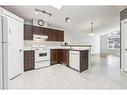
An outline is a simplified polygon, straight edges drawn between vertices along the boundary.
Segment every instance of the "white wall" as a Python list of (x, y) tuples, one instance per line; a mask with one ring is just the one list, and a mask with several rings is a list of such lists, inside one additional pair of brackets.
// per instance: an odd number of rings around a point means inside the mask
[(83, 32), (70, 30), (69, 29), (65, 29), (64, 32), (65, 32), (64, 37), (65, 35), (65, 41), (69, 43), (70, 44), (75, 44), (88, 45), (92, 45), (91, 52), (92, 53), (100, 53), (100, 36), (99, 35), (93, 36), (91, 36)]
[(108, 49), (107, 46), (107, 34), (103, 35), (101, 35), (100, 40), (100, 54), (103, 56), (113, 54), (117, 55), (115, 54), (119, 55), (120, 53), (120, 49)]

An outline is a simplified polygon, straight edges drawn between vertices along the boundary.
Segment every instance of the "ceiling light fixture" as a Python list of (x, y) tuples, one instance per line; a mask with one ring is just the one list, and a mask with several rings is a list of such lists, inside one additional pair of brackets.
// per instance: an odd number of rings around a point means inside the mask
[(69, 17), (66, 17), (65, 19), (66, 23), (70, 21)]
[(50, 18), (52, 15), (52, 14), (43, 10), (35, 9), (36, 13), (37, 16), (38, 12), (40, 12), (44, 14), (45, 16), (45, 14), (49, 15)]
[(57, 9), (61, 9), (62, 5), (53, 5), (53, 7), (55, 7)]
[(89, 23), (91, 24), (90, 29), (90, 33), (88, 34), (92, 36), (96, 34), (94, 33), (93, 32), (93, 22)]

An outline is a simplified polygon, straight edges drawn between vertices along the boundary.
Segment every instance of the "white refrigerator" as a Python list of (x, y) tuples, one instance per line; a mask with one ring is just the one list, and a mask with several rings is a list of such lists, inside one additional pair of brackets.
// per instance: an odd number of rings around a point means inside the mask
[(6, 21), (4, 17), (3, 18), (3, 14), (1, 8), (0, 9), (0, 89), (8, 89), (8, 84), (9, 80), (8, 75), (8, 57), (3, 55), (7, 55), (8, 51), (7, 49), (8, 43), (6, 42), (4, 42), (3, 32), (5, 32), (5, 29), (4, 29), (6, 25), (5, 26), (6, 22), (5, 24)]
[(23, 72), (23, 26), (24, 20), (21, 18), (15, 15), (10, 12), (5, 10), (6, 9), (0, 8), (0, 10), (2, 9), (2, 12), (0, 16), (0, 89), (8, 89), (8, 86), (10, 79), (16, 78), (15, 77)]
[(0, 9), (0, 89), (4, 88), (3, 87), (3, 69), (2, 66), (3, 68), (2, 59), (2, 14)]

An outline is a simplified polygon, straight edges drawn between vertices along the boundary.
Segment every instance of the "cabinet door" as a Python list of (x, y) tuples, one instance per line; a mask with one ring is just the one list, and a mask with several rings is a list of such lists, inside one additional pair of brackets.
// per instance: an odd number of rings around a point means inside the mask
[(33, 40), (33, 30), (32, 25), (26, 25), (25, 23), (24, 28), (24, 40)]
[(33, 26), (33, 32), (34, 34), (45, 35), (46, 29), (46, 28), (41, 27)]
[(59, 31), (55, 31), (55, 41), (59, 41)]
[(69, 65), (69, 50), (63, 50), (63, 62), (65, 65)]
[(41, 31), (43, 35), (49, 36), (47, 34), (47, 28), (42, 27)]
[(57, 49), (51, 49), (51, 65), (56, 64), (58, 63), (59, 59), (59, 54), (58, 56), (59, 50)]
[(48, 27), (46, 33), (48, 37), (47, 41), (55, 41), (55, 33), (53, 29), (50, 29)]
[(33, 26), (33, 33), (36, 34), (40, 34), (41, 32), (41, 28), (36, 26)]
[(45, 30), (44, 34), (48, 36), (47, 42), (48, 41), (64, 41), (64, 32), (59, 30), (47, 28), (43, 29)]
[(69, 65), (69, 50), (64, 49), (60, 49), (59, 52), (59, 62), (66, 65)]
[(60, 31), (59, 34), (59, 41), (64, 41), (64, 31)]
[(48, 37), (47, 41), (52, 41), (52, 32), (48, 31), (50, 30), (48, 28), (46, 33)]
[(85, 51), (80, 51), (80, 72), (81, 72), (88, 69), (88, 63), (89, 59), (88, 61), (89, 57), (88, 59), (89, 53), (89, 51), (87, 50), (83, 50)]
[(26, 71), (34, 69), (35, 65), (35, 54), (34, 50), (30, 50), (32, 51), (24, 51), (24, 71)]
[(51, 41), (56, 41), (56, 33), (52, 28), (51, 31)]

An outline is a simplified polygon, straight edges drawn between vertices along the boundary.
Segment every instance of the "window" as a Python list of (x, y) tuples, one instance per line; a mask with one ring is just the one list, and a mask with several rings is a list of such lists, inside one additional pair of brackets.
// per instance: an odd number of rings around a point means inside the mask
[(119, 49), (120, 47), (120, 32), (111, 32), (113, 33), (109, 33), (107, 36), (107, 48), (112, 49)]

